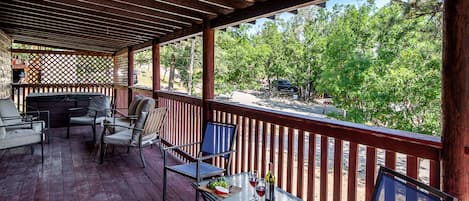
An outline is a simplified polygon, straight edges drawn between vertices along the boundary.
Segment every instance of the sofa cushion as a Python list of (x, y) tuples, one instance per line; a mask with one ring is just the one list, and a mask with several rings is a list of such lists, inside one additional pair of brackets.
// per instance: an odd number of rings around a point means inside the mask
[[(85, 116), (81, 116), (79, 117), (71, 117), (70, 119), (70, 123), (73, 124), (80, 124), (89, 125), (93, 124), (93, 123), (94, 117)], [(101, 124), (105, 119), (105, 117), (97, 117), (95, 122), (94, 123), (95, 124)]]
[[(34, 121), (32, 124), (32, 128), (30, 123), (26, 123), (26, 124), (10, 126), (6, 127), (6, 131), (8, 131), (16, 129), (31, 129), (31, 128), (36, 132), (41, 132), (45, 127), (45, 122), (43, 121)], [(22, 123), (24, 123), (23, 121)]]
[[(125, 129), (127, 130), (122, 130), (114, 134), (110, 135), (104, 137), (104, 143), (108, 144), (127, 145), (138, 146), (138, 139), (133, 139), (134, 135), (132, 133), (132, 129)], [(151, 134), (153, 135), (147, 135), (142, 138), (142, 145), (147, 145), (153, 143), (153, 141), (157, 138), (156, 134)]]
[(105, 96), (94, 96), (96, 97), (92, 97), (89, 103), (88, 112), (87, 116), (94, 116), (96, 113), (96, 111), (100, 111), (97, 114), (97, 116), (110, 116), (111, 113), (110, 108), (110, 101), (109, 97)]
[(0, 99), (0, 116), (3, 117), (19, 117), (16, 119), (7, 119), (9, 120), (3, 119), (3, 123), (6, 124), (14, 124), (19, 123), (21, 122), (20, 115), (14, 103), (11, 99), (7, 98), (9, 99)]
[(15, 130), (7, 131), (5, 136), (6, 137), (1, 140), (0, 141), (0, 149), (2, 149), (20, 146), (41, 142), (41, 133), (36, 132), (32, 129), (17, 129)]
[(138, 105), (140, 102), (144, 97), (139, 95), (136, 95), (129, 105), (128, 110), (128, 115), (134, 115), (136, 114), (136, 110)]
[[(0, 127), (0, 139), (3, 139), (5, 137), (6, 133), (6, 131), (5, 127)], [(1, 118), (0, 119), (0, 126), (3, 126), (3, 122)]]
[(135, 115), (139, 116), (142, 112), (148, 112), (153, 109), (154, 109), (156, 104), (154, 99), (152, 98), (148, 98), (146, 97), (141, 100), (136, 109)]

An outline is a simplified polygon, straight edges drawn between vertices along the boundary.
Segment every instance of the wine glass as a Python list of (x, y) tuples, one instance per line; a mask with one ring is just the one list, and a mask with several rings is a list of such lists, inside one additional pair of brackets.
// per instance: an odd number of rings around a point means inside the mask
[(249, 172), (249, 182), (250, 184), (253, 188), (253, 195), (251, 199), (249, 200), (256, 201), (258, 200), (255, 194), (255, 189), (257, 182), (257, 171), (254, 170), (254, 171)]
[(259, 197), (263, 197), (265, 195), (266, 189), (266, 183), (265, 179), (261, 178), (262, 179), (258, 179), (256, 187), (256, 191), (259, 196)]

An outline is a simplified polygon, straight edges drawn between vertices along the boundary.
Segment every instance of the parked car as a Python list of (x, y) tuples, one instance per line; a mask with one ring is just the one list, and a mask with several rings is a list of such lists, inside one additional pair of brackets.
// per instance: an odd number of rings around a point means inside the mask
[(272, 86), (274, 90), (279, 91), (283, 91), (298, 92), (298, 88), (292, 84), (292, 83), (287, 80), (275, 80), (273, 81), (272, 82)]

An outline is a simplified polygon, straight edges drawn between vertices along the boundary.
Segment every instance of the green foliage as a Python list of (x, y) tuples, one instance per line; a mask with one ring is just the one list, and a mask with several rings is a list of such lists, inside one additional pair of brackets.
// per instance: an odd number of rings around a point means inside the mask
[[(441, 14), (442, 4), (441, 0), (419, 1), (413, 4), (398, 0), (394, 0), (382, 8), (377, 8), (372, 1), (361, 1), (360, 6), (350, 5), (340, 5), (328, 10), (312, 7), (300, 10), (298, 14), (284, 20), (266, 21), (254, 35), (249, 25), (243, 25), (237, 29), (231, 28), (224, 32), (218, 31), (216, 35), (216, 81), (216, 94), (229, 93), (234, 90), (253, 89), (261, 89), (262, 85), (276, 79), (287, 79), (300, 88), (300, 97), (307, 101), (310, 96), (320, 96), (324, 93), (331, 95), (336, 106), (347, 111), (346, 116), (330, 114), (331, 117), (349, 121), (436, 135), (440, 133), (441, 60), (442, 44), (441, 24), (442, 18)], [(184, 73), (187, 69), (189, 56), (189, 43), (183, 42), (162, 48), (162, 62), (165, 67), (170, 65), (172, 56), (176, 56), (177, 60), (176, 68), (180, 71), (183, 80), (187, 80)], [(198, 55), (194, 77), (201, 77), (201, 57)], [(201, 56), (201, 49), (196, 50)]]

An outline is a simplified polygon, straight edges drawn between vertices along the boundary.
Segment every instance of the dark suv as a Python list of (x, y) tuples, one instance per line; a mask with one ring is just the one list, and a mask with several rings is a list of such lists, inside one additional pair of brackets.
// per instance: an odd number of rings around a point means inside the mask
[(272, 85), (273, 89), (279, 91), (283, 91), (298, 92), (298, 88), (290, 83), (288, 80), (274, 80), (273, 82), (272, 80)]

